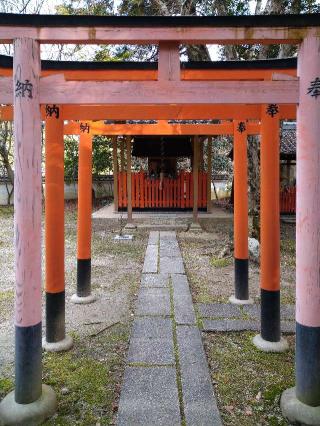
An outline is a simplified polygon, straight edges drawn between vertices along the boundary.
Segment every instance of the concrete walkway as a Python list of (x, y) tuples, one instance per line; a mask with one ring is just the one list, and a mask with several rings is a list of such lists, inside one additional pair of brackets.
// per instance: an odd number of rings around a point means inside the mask
[(175, 232), (164, 231), (162, 232), (150, 232), (139, 293), (136, 305), (134, 322), (132, 329), (126, 367), (121, 392), (117, 422), (118, 426), (161, 426), (188, 425), (193, 426), (222, 425), (214, 394), (200, 333), (197, 324), (189, 286)]

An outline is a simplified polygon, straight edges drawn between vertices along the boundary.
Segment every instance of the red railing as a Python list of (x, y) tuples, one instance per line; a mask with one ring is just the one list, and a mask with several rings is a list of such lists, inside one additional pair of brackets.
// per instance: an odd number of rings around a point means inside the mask
[(280, 212), (283, 213), (295, 213), (296, 211), (296, 187), (292, 187), (284, 189), (280, 192)]
[[(171, 209), (169, 208), (185, 209), (193, 207), (193, 178), (192, 173), (181, 171), (176, 179), (164, 178), (162, 184), (162, 188), (160, 188), (160, 179), (149, 178), (145, 172), (132, 173), (131, 177), (132, 187), (132, 208), (146, 208)], [(118, 204), (119, 208), (127, 208), (127, 176), (126, 172), (120, 172), (118, 176)], [(205, 208), (207, 205), (207, 173), (203, 172), (199, 172), (198, 187), (198, 208)]]

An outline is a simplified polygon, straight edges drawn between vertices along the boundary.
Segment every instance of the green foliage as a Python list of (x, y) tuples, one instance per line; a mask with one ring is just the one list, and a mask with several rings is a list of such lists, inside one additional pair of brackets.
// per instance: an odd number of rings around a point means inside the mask
[[(112, 170), (112, 151), (110, 139), (106, 137), (100, 136), (95, 136), (93, 139), (93, 149), (92, 168), (92, 172), (93, 176), (104, 175), (108, 173)], [(78, 176), (78, 155), (79, 145), (77, 137), (69, 137), (69, 136), (65, 138), (65, 180), (69, 182), (72, 181), (77, 180)]]
[(66, 136), (65, 139), (64, 163), (65, 171), (64, 169), (65, 175), (65, 181), (73, 181), (77, 179), (78, 175), (78, 141), (76, 137), (70, 136)]
[(93, 163), (92, 167), (93, 175), (97, 176), (106, 174), (112, 170), (112, 151), (111, 142), (109, 138), (102, 136), (95, 136), (93, 140)]

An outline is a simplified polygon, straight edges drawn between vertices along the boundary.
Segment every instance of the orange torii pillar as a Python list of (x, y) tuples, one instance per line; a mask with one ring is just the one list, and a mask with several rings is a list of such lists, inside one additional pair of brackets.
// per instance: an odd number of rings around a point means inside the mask
[(45, 267), (46, 275), (45, 285), (46, 293), (46, 336), (43, 342), (43, 347), (48, 351), (52, 351), (56, 352), (70, 349), (73, 344), (73, 339), (65, 334), (65, 291), (64, 226), (64, 139), (63, 130), (64, 122), (62, 118), (62, 114), (61, 107), (56, 105), (46, 105), (45, 134), (45, 247), (46, 255), (45, 259), (46, 269)]
[(92, 225), (91, 221), (92, 205), (92, 136), (90, 133), (90, 125), (87, 123), (80, 123), (79, 153), (78, 182), (78, 204), (77, 241), (77, 293), (72, 296), (71, 300), (75, 303), (90, 303), (96, 300), (95, 296), (91, 294), (91, 237)]
[(248, 272), (248, 191), (247, 168), (247, 123), (242, 121), (234, 120), (233, 124), (234, 128), (233, 134), (234, 140), (233, 150), (234, 170), (234, 266), (235, 294), (229, 298), (229, 302), (237, 304), (248, 304), (253, 303), (253, 299), (249, 299)]
[(41, 189), (42, 185), (41, 166), (41, 124), (39, 91), (41, 63), (39, 42), (28, 38), (16, 38), (14, 42), (13, 77), (14, 89), (14, 140), (15, 144), (14, 209), (15, 274), (16, 289), (15, 294), (15, 390), (8, 394), (2, 401), (0, 405), (0, 423), (6, 425), (18, 425), (40, 424), (47, 418), (54, 414), (57, 404), (55, 394), (50, 387), (42, 384), (42, 332), (41, 287), (42, 280), (41, 267), (41, 222), (42, 210)]
[(261, 327), (260, 334), (254, 337), (253, 341), (256, 347), (264, 351), (271, 352), (278, 352), (286, 350), (288, 347), (287, 341), (281, 336), (280, 325), (280, 210), (279, 191), (280, 149), (279, 126), (279, 106), (275, 104), (262, 105), (261, 116), (260, 166), (261, 174), (260, 214), (261, 230), (260, 238), (261, 246), (260, 258), (261, 270), (260, 278), (261, 298)]
[(302, 42), (298, 55), (299, 101), (297, 116), (297, 200), (296, 223), (296, 386), (284, 392), (281, 399), (281, 406), (283, 414), (294, 424), (320, 425), (320, 277), (320, 138), (320, 37), (310, 34)]

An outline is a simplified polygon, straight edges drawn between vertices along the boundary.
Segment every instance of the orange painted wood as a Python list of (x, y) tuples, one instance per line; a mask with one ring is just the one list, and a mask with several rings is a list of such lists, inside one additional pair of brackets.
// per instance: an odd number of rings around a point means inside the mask
[(185, 44), (240, 44), (274, 44), (298, 44), (307, 35), (307, 28), (273, 27), (232, 27), (185, 27), (181, 26), (173, 27), (135, 27), (111, 26), (105, 27), (101, 26), (89, 27), (63, 27), (59, 26), (55, 27), (51, 26), (34, 27), (24, 26), (0, 26), (0, 42), (5, 44), (12, 43), (15, 38), (29, 38), (38, 40), (41, 43), (52, 44), (157, 44), (162, 41), (174, 41)]
[[(226, 122), (219, 124), (170, 124), (166, 121), (160, 121), (155, 124), (115, 124), (107, 125), (102, 122), (94, 122), (90, 130), (91, 134), (96, 135), (160, 135), (226, 135), (233, 134), (233, 127), (232, 122)], [(71, 135), (80, 134), (80, 123), (72, 121), (64, 126), (64, 133)], [(257, 122), (251, 122), (248, 126), (247, 134), (260, 134), (260, 124)]]
[[(160, 179), (149, 179), (144, 172), (132, 173), (132, 207), (137, 208), (191, 208), (193, 204), (192, 173), (181, 171), (178, 175), (176, 179), (164, 178), (163, 181), (162, 190), (160, 190)], [(127, 172), (120, 172), (118, 181), (119, 183), (119, 207), (127, 207), (127, 191), (126, 187), (127, 179)], [(198, 207), (206, 207), (207, 197), (206, 199), (207, 177), (207, 173), (203, 172), (199, 174), (199, 188)]]
[(151, 204), (153, 208), (155, 205), (155, 189), (156, 191), (155, 185), (156, 181), (154, 180), (152, 180), (151, 183)]
[[(261, 109), (259, 105), (235, 105), (231, 104), (225, 105), (200, 104), (194, 105), (129, 105), (64, 105), (63, 110), (63, 118), (66, 120), (103, 120), (107, 117), (114, 120), (129, 119), (135, 120), (139, 119), (143, 120), (148, 119), (212, 119), (213, 116), (217, 119), (240, 119), (244, 120), (251, 119), (260, 119), (261, 113)], [(296, 105), (281, 105), (279, 116), (282, 119), (294, 119), (296, 116)], [(12, 106), (0, 106), (0, 121), (11, 121), (13, 118), (13, 111)], [(42, 118), (45, 119), (45, 106), (41, 106), (41, 110)]]
[(240, 122), (236, 120), (234, 122), (233, 150), (234, 154), (234, 250), (235, 258), (240, 259), (248, 259), (248, 194), (247, 187), (248, 189), (247, 150), (247, 134), (246, 129), (240, 133), (238, 129)]
[[(46, 267), (45, 270), (46, 277), (45, 282), (45, 290), (50, 293), (55, 293), (64, 291), (65, 285), (64, 239), (64, 148), (63, 125), (63, 120), (54, 115), (46, 117), (45, 126), (45, 263)], [(61, 111), (61, 107), (59, 107), (59, 115)]]
[(140, 208), (144, 208), (144, 185), (143, 181), (144, 179), (144, 175), (142, 171), (139, 174), (139, 206)]
[(260, 215), (261, 225), (261, 251), (260, 262), (261, 266), (260, 287), (265, 290), (276, 291), (280, 290), (280, 205), (279, 182), (279, 120), (277, 116), (271, 117), (267, 112), (267, 104), (262, 107), (263, 120), (262, 118), (262, 127), (260, 147), (261, 179)]
[[(66, 80), (73, 80), (77, 81), (81, 80), (110, 81), (119, 81), (123, 80), (130, 81), (158, 80), (158, 70), (62, 70), (42, 70), (41, 76), (47, 76), (55, 74), (63, 74)], [(249, 69), (245, 70), (215, 69), (182, 69), (180, 74), (182, 80), (200, 80), (198, 81), (209, 80), (272, 80), (275, 74), (275, 70), (269, 69)], [(296, 68), (292, 69), (278, 69), (276, 73), (280, 78), (288, 76), (296, 76), (297, 72)], [(0, 76), (12, 76), (12, 69), (4, 68), (0, 67)]]
[(92, 200), (92, 135), (87, 133), (83, 133), (80, 135), (79, 148), (79, 157), (78, 180), (78, 211), (77, 234), (78, 238), (77, 249), (77, 259), (91, 259), (91, 222)]
[(179, 207), (184, 208), (185, 206), (185, 182), (184, 171), (181, 171), (180, 174), (180, 203)]
[(156, 188), (156, 207), (159, 207), (159, 186), (157, 183)]
[(287, 188), (281, 191), (280, 194), (280, 212), (283, 213), (295, 213), (296, 211), (296, 189), (297, 188), (293, 187), (291, 188)]

